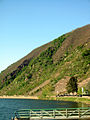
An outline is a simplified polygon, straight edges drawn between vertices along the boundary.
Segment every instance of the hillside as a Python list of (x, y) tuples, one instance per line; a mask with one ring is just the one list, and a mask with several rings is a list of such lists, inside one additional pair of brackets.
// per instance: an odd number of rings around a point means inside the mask
[(90, 25), (85, 25), (87, 26), (82, 27), (70, 32), (71, 33), (67, 33), (44, 45), (34, 50), (26, 56), (20, 60), (13, 64), (8, 67), (8, 68), (1, 72), (0, 77), (0, 95), (32, 95), (45, 96), (53, 94), (56, 95), (57, 93), (57, 91), (61, 93), (64, 92), (62, 93), (66, 92), (66, 86), (65, 86), (67, 82), (71, 76), (76, 76), (78, 80), (78, 83), (79, 87), (87, 86), (88, 83), (89, 85), (90, 77)]

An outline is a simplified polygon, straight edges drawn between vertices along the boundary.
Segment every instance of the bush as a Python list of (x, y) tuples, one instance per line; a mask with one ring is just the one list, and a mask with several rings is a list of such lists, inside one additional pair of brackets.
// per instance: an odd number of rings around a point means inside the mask
[(89, 64), (90, 62), (90, 49), (86, 49), (88, 50), (84, 50), (84, 52), (82, 54), (83, 58), (88, 60)]

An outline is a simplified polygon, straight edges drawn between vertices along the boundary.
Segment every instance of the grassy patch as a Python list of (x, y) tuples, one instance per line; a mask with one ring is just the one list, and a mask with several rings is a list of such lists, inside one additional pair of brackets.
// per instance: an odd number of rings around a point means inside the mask
[(55, 99), (59, 100), (68, 101), (80, 102), (90, 104), (90, 98), (88, 99), (89, 98), (76, 97), (58, 97)]

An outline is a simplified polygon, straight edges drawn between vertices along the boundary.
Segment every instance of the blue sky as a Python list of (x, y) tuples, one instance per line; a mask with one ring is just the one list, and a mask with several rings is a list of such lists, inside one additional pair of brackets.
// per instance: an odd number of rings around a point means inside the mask
[(79, 27), (81, 27), (87, 24), (90, 24), (90, 0), (0, 0), (0, 71), (4, 70), (8, 66), (26, 55), (33, 50), (33, 49), (46, 43), (49, 42), (54, 39), (61, 35)]

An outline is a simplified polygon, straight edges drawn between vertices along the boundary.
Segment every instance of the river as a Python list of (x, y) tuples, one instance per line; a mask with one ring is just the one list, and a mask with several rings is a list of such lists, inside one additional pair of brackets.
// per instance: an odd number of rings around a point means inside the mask
[(14, 112), (19, 109), (37, 109), (52, 108), (64, 108), (68, 107), (66, 108), (71, 108), (76, 107), (74, 108), (81, 107), (87, 107), (87, 105), (80, 103), (73, 102), (61, 101), (56, 101), (50, 100), (52, 101), (46, 100), (40, 100), (26, 99), (0, 99), (0, 120), (11, 120), (11, 116), (12, 117), (14, 116)]

